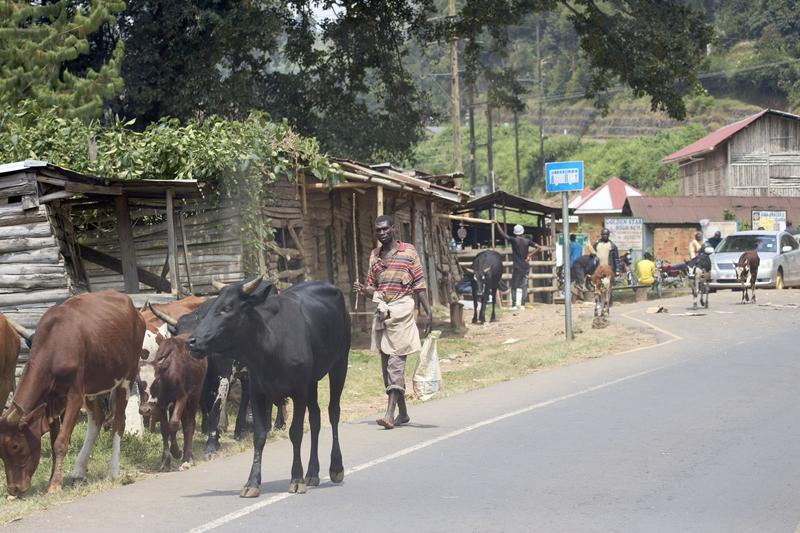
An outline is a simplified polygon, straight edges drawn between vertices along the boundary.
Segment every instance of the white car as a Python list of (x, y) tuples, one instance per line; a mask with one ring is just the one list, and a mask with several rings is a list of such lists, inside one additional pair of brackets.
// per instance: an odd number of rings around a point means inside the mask
[(793, 236), (783, 231), (769, 231), (760, 230), (737, 232), (727, 236), (720, 242), (711, 257), (712, 265), (710, 288), (738, 288), (740, 284), (736, 277), (735, 266), (743, 252), (756, 249), (760, 259), (756, 286), (761, 287), (774, 287), (780, 289), (790, 286), (800, 286), (800, 246)]

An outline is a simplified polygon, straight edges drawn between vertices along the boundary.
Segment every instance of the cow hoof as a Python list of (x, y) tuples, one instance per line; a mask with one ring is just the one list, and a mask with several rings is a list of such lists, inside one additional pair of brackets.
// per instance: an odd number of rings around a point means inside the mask
[(6, 500), (9, 501), (13, 501), (17, 499), (17, 496), (11, 495), (7, 495)]
[(319, 486), (320, 484), (320, 478), (316, 476), (306, 476), (305, 480), (305, 484), (308, 486)]
[(307, 492), (307, 487), (306, 483), (302, 480), (292, 480), (289, 485), (288, 491), (289, 493), (304, 494)]
[(255, 498), (260, 496), (260, 488), (256, 487), (244, 487), (240, 492), (240, 498)]
[(331, 481), (334, 483), (342, 483), (342, 482), (344, 478), (344, 470), (336, 472), (332, 471), (329, 472)]
[(274, 430), (279, 431), (285, 430), (286, 426), (287, 425), (283, 424), (277, 425), (277, 423), (274, 427)]
[(476, 319), (473, 319), (472, 322), (474, 324), (478, 323), (480, 322)]
[(190, 469), (192, 465), (191, 464), (190, 462), (186, 461), (187, 462), (183, 462), (179, 468), (179, 471), (184, 471)]
[(167, 461), (165, 462), (164, 462), (160, 465), (159, 470), (161, 472), (169, 471), (170, 469), (170, 463), (171, 462)]
[(217, 457), (217, 455), (216, 451), (206, 451), (204, 454), (204, 461), (208, 461), (212, 460)]
[(181, 457), (182, 453), (180, 447), (176, 444), (170, 447), (170, 454), (171, 454), (173, 458), (177, 459)]
[(49, 494), (58, 493), (62, 492), (62, 488), (61, 484), (58, 484), (54, 485), (50, 485), (47, 490), (48, 495)]

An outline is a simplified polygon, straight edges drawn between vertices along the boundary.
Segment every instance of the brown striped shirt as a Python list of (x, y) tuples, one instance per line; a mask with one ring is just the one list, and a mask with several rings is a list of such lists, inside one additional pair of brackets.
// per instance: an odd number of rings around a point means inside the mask
[(366, 285), (375, 288), (375, 290), (384, 294), (384, 299), (387, 303), (403, 296), (423, 291), (427, 288), (423, 269), (417, 252), (413, 245), (398, 241), (396, 249), (384, 259), (380, 257), (381, 247), (374, 249), (370, 256), (370, 262)]

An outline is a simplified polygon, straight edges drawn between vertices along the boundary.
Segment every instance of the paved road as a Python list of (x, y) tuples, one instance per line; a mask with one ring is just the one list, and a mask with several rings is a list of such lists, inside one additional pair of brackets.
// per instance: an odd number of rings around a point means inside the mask
[[(671, 314), (647, 315), (644, 303), (615, 307), (613, 319), (658, 329), (659, 346), (557, 368), (472, 393), (414, 407), (412, 426), (388, 432), (368, 422), (345, 424), (341, 433), (348, 476), (340, 487), (325, 482), (305, 495), (285, 495), (290, 462), (289, 442), (272, 443), (265, 453), (263, 495), (257, 501), (236, 498), (249, 466), (249, 454), (203, 464), (187, 472), (167, 474), (49, 510), (9, 526), (7, 531), (209, 531), (320, 530), (379, 531), (646, 531), (751, 532), (794, 531), (800, 519), (800, 419), (797, 415), (800, 375), (798, 340), (800, 307), (737, 306), (738, 294), (712, 294), (712, 308), (703, 316), (675, 316), (687, 310), (688, 298), (663, 301)], [(800, 291), (759, 291), (761, 303), (800, 304)]]

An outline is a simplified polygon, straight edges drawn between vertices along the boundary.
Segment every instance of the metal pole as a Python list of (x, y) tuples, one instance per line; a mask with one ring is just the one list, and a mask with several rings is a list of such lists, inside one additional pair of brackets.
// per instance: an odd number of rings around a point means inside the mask
[(543, 107), (542, 100), (544, 96), (544, 89), (542, 73), (542, 62), (540, 42), (540, 22), (541, 16), (536, 21), (536, 45), (537, 67), (538, 91), (538, 117), (539, 139), (539, 170), (543, 179), (546, 177), (544, 148), (543, 117)]
[(565, 328), (566, 340), (570, 341), (573, 340), (572, 316), (571, 311), (571, 275), (569, 265), (569, 242), (568, 238), (569, 232), (569, 220), (568, 197), (567, 192), (562, 192), (562, 213), (563, 245), (562, 249), (564, 276), (564, 292), (565, 314)]

